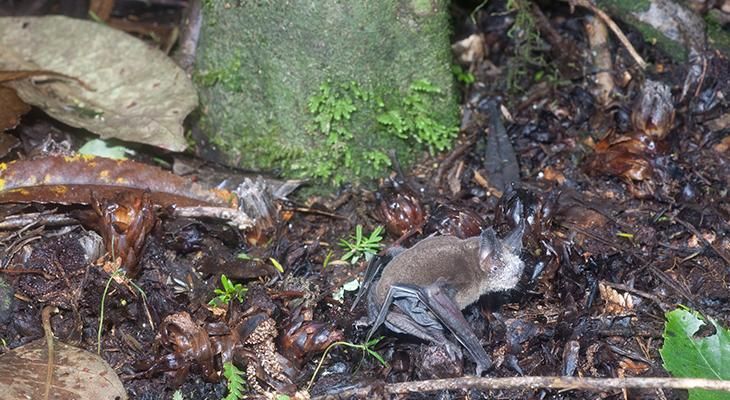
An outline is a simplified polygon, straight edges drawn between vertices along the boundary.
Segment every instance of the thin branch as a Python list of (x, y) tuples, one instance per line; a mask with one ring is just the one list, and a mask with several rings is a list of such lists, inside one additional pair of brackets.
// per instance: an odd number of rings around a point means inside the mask
[[(626, 389), (700, 389), (726, 391), (730, 392), (730, 381), (684, 378), (635, 377), (629, 378), (589, 378), (538, 376), (526, 376), (522, 377), (494, 378), (467, 377), (448, 379), (429, 380), (387, 384), (383, 388), (386, 393), (392, 395), (397, 394), (420, 393), (447, 390), (479, 389), (484, 390), (509, 389), (519, 390), (544, 388), (566, 390), (606, 391)], [(322, 400), (328, 398), (346, 398), (355, 394), (369, 392), (364, 387), (350, 389), (340, 392), (311, 398), (314, 400)]]
[(577, 5), (581, 7), (586, 8), (596, 15), (601, 20), (605, 23), (618, 39), (641, 69), (646, 69), (647, 64), (644, 60), (638, 53), (628, 39), (614, 21), (604, 11), (597, 7), (588, 0), (567, 0), (572, 5)]

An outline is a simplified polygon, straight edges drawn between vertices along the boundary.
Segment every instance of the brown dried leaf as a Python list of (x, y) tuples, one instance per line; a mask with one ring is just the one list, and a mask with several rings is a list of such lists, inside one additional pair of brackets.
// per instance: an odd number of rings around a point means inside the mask
[(104, 21), (108, 21), (111, 16), (114, 6), (116, 0), (90, 0), (89, 5), (89, 12), (95, 14), (100, 20)]
[(307, 361), (311, 355), (322, 352), (333, 343), (344, 339), (343, 333), (339, 330), (335, 329), (332, 323), (325, 323), (317, 321), (306, 321), (300, 316), (292, 321), (284, 328), (283, 332), (278, 339), (278, 347), (281, 354), (298, 366), (301, 366), (303, 362)]
[(0, 136), (0, 158), (4, 157), (12, 151), (12, 150), (20, 145), (20, 140), (14, 136), (3, 132)]
[(19, 98), (13, 89), (2, 86), (0, 86), (0, 132), (14, 128), (20, 122), (20, 117), (29, 111), (31, 107)]
[(601, 140), (595, 147), (595, 151), (587, 164), (588, 172), (594, 174), (602, 174), (621, 177), (627, 180), (641, 181), (648, 180), (652, 177), (653, 170), (648, 157), (650, 152), (645, 143), (638, 138), (628, 137), (622, 137), (616, 140), (612, 140), (608, 138)]
[(37, 340), (12, 350), (0, 356), (0, 392), (5, 400), (37, 399), (41, 400), (54, 399), (62, 400), (79, 399), (126, 399), (127, 395), (121, 382), (113, 369), (98, 355), (56, 340), (51, 334), (49, 325), (44, 320), (44, 328), (46, 328), (46, 338)]
[(601, 298), (605, 301), (605, 313), (612, 315), (623, 315), (632, 312), (633, 308), (633, 297), (628, 293), (621, 294), (613, 288), (602, 283), (599, 283), (599, 290)]
[(120, 258), (122, 267), (126, 270), (130, 278), (135, 278), (139, 271), (138, 259), (148, 234), (156, 224), (156, 216), (150, 199), (149, 192), (143, 192), (141, 197), (127, 192), (120, 192), (112, 199), (94, 199), (93, 207), (97, 217), (92, 224), (103, 237), (105, 246), (114, 255)]
[(127, 160), (119, 160), (90, 156), (60, 157), (55, 156), (29, 160), (20, 160), (7, 163), (0, 163), (0, 203), (24, 203), (29, 202), (67, 204), (92, 204), (92, 193), (99, 198), (111, 199), (120, 191), (128, 191), (141, 196), (145, 190), (150, 190), (150, 198), (153, 203), (164, 207), (175, 205), (182, 207), (193, 206), (228, 206), (235, 202), (235, 198), (230, 192), (223, 190), (208, 190), (197, 184), (156, 167)]

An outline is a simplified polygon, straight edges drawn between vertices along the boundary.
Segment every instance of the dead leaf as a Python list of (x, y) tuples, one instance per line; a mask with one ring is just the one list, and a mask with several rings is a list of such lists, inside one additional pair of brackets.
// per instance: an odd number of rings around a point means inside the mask
[(605, 301), (604, 310), (605, 313), (611, 315), (622, 315), (630, 313), (633, 311), (633, 297), (628, 293), (624, 293), (622, 294), (613, 288), (603, 283), (599, 283), (599, 287), (600, 297)]
[(9, 83), (24, 101), (41, 108), (51, 116), (69, 125), (84, 128), (105, 138), (112, 137), (156, 146), (175, 151), (182, 151), (187, 147), (183, 134), (182, 120), (197, 104), (197, 96), (193, 84), (182, 69), (160, 51), (131, 36), (98, 23), (59, 16), (0, 18), (0, 70), (47, 70), (80, 79), (95, 90), (89, 90), (74, 82), (51, 80), (43, 82), (26, 80)]
[(728, 136), (724, 138), (719, 143), (713, 146), (713, 150), (719, 153), (723, 153), (727, 151), (730, 147), (730, 136)]
[(112, 198), (120, 191), (135, 193), (140, 197), (145, 190), (149, 189), (152, 202), (165, 207), (173, 205), (182, 207), (205, 206), (235, 206), (235, 196), (226, 190), (208, 190), (200, 185), (156, 167), (127, 160), (116, 160), (100, 157), (87, 156), (65, 157), (56, 156), (27, 160), (19, 160), (8, 163), (0, 163), (0, 203), (26, 202), (68, 204), (92, 204), (92, 193), (99, 198)]
[(548, 165), (543, 171), (543, 178), (549, 181), (553, 181), (561, 185), (565, 184), (566, 179), (562, 172)]
[(519, 167), (514, 149), (502, 120), (502, 113), (500, 110), (500, 105), (491, 99), (486, 104), (490, 118), (489, 132), (484, 163), (489, 183), (502, 193), (506, 191), (514, 183), (519, 182), (520, 178)]
[(0, 136), (0, 158), (4, 157), (12, 151), (12, 150), (20, 145), (20, 140), (14, 136), (3, 132)]
[(20, 99), (14, 90), (8, 87), (0, 86), (0, 132), (14, 128), (20, 122), (20, 117), (29, 111), (31, 107)]
[(50, 331), (50, 306), (43, 310), (45, 338), (37, 340), (11, 350), (0, 357), (0, 392), (5, 400), (48, 399), (71, 400), (69, 399), (97, 399), (101, 400), (128, 399), (125, 390), (115, 371), (98, 355), (56, 340)]
[(89, 7), (89, 12), (92, 13), (102, 21), (108, 21), (111, 16), (115, 4), (115, 0), (90, 0)]

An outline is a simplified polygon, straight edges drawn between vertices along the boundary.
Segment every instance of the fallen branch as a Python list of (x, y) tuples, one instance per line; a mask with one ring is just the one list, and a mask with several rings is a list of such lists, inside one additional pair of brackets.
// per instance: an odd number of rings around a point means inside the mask
[[(627, 389), (700, 389), (726, 391), (730, 392), (730, 381), (684, 378), (635, 377), (631, 378), (589, 378), (538, 376), (525, 376), (523, 377), (493, 378), (489, 377), (467, 377), (448, 379), (429, 380), (387, 384), (383, 388), (384, 392), (391, 395), (398, 394), (418, 393), (448, 390), (478, 389), (482, 390), (513, 389), (519, 390), (545, 388), (552, 389), (598, 391), (605, 391)], [(320, 400), (328, 398), (345, 398), (360, 393), (369, 392), (366, 388), (360, 387), (322, 396), (313, 397), (312, 400)]]
[(641, 69), (646, 69), (647, 64), (639, 54), (615, 22), (611, 18), (611, 17), (602, 10), (594, 5), (588, 0), (567, 0), (572, 6), (575, 5), (588, 9), (606, 25), (612, 31), (619, 41), (626, 49), (631, 56)]

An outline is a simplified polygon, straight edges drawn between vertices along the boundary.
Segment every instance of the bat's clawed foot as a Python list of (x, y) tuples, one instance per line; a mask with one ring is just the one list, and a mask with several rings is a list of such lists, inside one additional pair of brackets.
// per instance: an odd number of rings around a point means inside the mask
[(459, 361), (463, 359), (463, 354), (460, 347), (456, 345), (450, 341), (446, 340), (443, 344), (447, 354), (452, 361)]
[(484, 360), (477, 360), (476, 367), (476, 375), (481, 377), (485, 375), (493, 366), (493, 365), (492, 361), (488, 358)]

